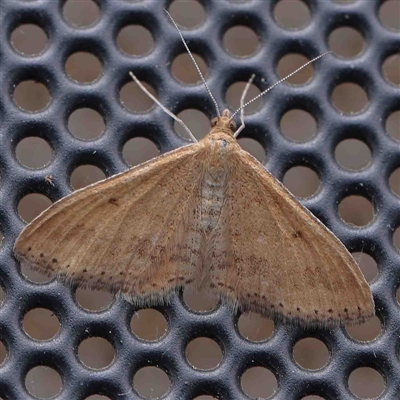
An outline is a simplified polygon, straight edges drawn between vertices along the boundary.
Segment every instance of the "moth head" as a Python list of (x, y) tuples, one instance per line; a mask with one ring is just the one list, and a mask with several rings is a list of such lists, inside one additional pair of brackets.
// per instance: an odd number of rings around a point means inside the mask
[(227, 130), (231, 133), (233, 134), (236, 130), (236, 125), (235, 121), (231, 120), (230, 119), (231, 115), (229, 110), (225, 109), (222, 113), (222, 115), (211, 120), (211, 124), (212, 128), (218, 128), (222, 130)]

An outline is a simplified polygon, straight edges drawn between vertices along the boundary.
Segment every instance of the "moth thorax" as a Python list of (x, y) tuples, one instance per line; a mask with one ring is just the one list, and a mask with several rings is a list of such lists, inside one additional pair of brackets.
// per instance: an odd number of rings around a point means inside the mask
[(225, 169), (222, 166), (218, 165), (213, 165), (209, 166), (208, 170), (205, 176), (206, 176), (206, 180), (208, 179), (216, 182), (217, 183), (224, 181), (226, 173)]

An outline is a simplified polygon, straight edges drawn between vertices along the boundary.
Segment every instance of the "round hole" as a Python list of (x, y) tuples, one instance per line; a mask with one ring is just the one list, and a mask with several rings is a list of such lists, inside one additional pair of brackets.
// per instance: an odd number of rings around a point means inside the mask
[(27, 223), (31, 222), (35, 218), (52, 204), (51, 200), (47, 197), (43, 195), (35, 193), (27, 195), (20, 200), (18, 207), (18, 212), (21, 218)]
[(120, 49), (125, 53), (131, 56), (143, 56), (151, 52), (154, 46), (154, 40), (152, 35), (150, 31), (144, 27), (140, 25), (128, 25), (121, 29), (118, 34), (117, 39), (117, 43)]
[(400, 286), (399, 286), (396, 293), (396, 299), (399, 305), (400, 305)]
[(311, 18), (309, 9), (305, 2), (300, 0), (280, 0), (276, 5), (273, 12), (275, 20), (284, 28), (289, 29), (295, 30), (300, 29), (304, 27), (309, 23)]
[(34, 283), (41, 284), (51, 281), (53, 278), (41, 273), (40, 272), (31, 270), (28, 266), (20, 264), (20, 270), (25, 279)]
[(131, 319), (130, 325), (133, 333), (139, 338), (148, 341), (155, 341), (159, 339), (164, 336), (167, 330), (167, 322), (165, 318), (162, 313), (153, 309), (143, 309), (134, 313)]
[[(138, 86), (135, 82), (129, 82), (123, 86), (120, 91), (120, 100), (122, 105), (131, 112), (140, 113), (148, 112), (154, 105), (154, 101), (147, 96)], [(155, 95), (155, 90), (149, 85), (145, 82), (141, 82), (152, 95)]]
[(52, 159), (53, 154), (52, 149), (48, 143), (45, 140), (38, 137), (29, 137), (22, 139), (17, 145), (16, 150), (16, 157), (19, 162), (24, 166), (29, 168), (36, 169), (42, 168), (49, 164)]
[(193, 340), (187, 345), (186, 350), (186, 356), (189, 362), (194, 368), (203, 370), (207, 370), (212, 369), (218, 366), (222, 359), (222, 352), (220, 346), (213, 340), (205, 337), (201, 337)]
[[(173, 75), (179, 82), (190, 85), (198, 84), (202, 83), (201, 79), (190, 57), (187, 53), (182, 53), (175, 58), (172, 63), (171, 70)], [(207, 65), (203, 59), (198, 54), (193, 54), (193, 58), (194, 57), (204, 77), (206, 78), (208, 71)]]
[[(280, 79), (285, 77), (309, 61), (308, 58), (301, 54), (296, 53), (292, 53), (284, 56), (280, 59), (277, 65), (277, 73)], [(311, 64), (306, 67), (297, 73), (290, 77), (284, 82), (286, 82), (292, 85), (301, 85), (306, 83), (310, 81), (313, 75), (313, 67)]]
[(179, 26), (183, 28), (191, 29), (195, 28), (199, 26), (204, 22), (206, 18), (206, 14), (204, 9), (200, 2), (196, 0), (174, 0), (171, 4), (168, 10), (172, 17)]
[(62, 388), (62, 380), (58, 372), (52, 368), (45, 366), (38, 366), (31, 369), (27, 374), (25, 378), (25, 385), (27, 390), (30, 394), (36, 398), (41, 399), (49, 399), (54, 397), (61, 392)]
[(156, 399), (163, 396), (168, 392), (171, 385), (168, 375), (160, 369), (152, 366), (148, 366), (140, 369), (135, 373), (133, 381), (133, 387), (140, 395), (146, 399)]
[(357, 252), (356, 253), (352, 253), (352, 255), (359, 266), (367, 282), (372, 282), (376, 277), (378, 273), (378, 270), (377, 265), (374, 259), (369, 255), (365, 253)]
[(72, 135), (79, 139), (84, 140), (93, 140), (99, 138), (105, 129), (105, 125), (103, 117), (96, 111), (92, 109), (88, 108), (81, 108), (76, 110), (71, 113), (68, 119), (68, 128)]
[(329, 39), (329, 44), (330, 50), (334, 52), (337, 55), (344, 58), (352, 58), (358, 56), (363, 50), (365, 44), (364, 39), (361, 33), (357, 30), (351, 27), (343, 26), (336, 29), (330, 34)]
[(371, 368), (367, 367), (363, 367), (355, 369), (350, 375), (348, 382), (351, 393), (361, 399), (374, 399), (378, 397), (383, 391), (385, 387), (384, 379), (381, 374), (377, 371)]
[(367, 167), (371, 162), (372, 157), (371, 152), (368, 146), (363, 142), (357, 139), (347, 139), (340, 142), (337, 146), (335, 150), (335, 158), (339, 165), (348, 170), (352, 171), (356, 171), (361, 170)]
[(339, 214), (343, 221), (349, 225), (360, 227), (366, 226), (373, 220), (374, 216), (374, 210), (372, 205), (370, 201), (365, 198), (361, 196), (352, 195), (345, 198), (340, 202), (339, 207)]
[(57, 317), (54, 312), (48, 309), (40, 308), (36, 308), (26, 313), (23, 319), (23, 328), (26, 333), (32, 338), (38, 340), (48, 340), (54, 337), (58, 332), (60, 328), (60, 323)]
[[(240, 100), (244, 90), (248, 82), (236, 82), (229, 87), (226, 93), (226, 101), (230, 108), (234, 110), (238, 109), (240, 105)], [(245, 114), (249, 114), (253, 113), (257, 111), (261, 108), (262, 101), (261, 97), (251, 104), (244, 109)], [(251, 84), (246, 97), (245, 102), (255, 97), (260, 94), (260, 90), (253, 84)]]
[(131, 166), (135, 166), (154, 158), (160, 155), (159, 151), (157, 147), (151, 140), (144, 138), (140, 137), (136, 137), (129, 140), (124, 144), (122, 152), (123, 157), (126, 163)]
[(400, 53), (398, 53), (390, 56), (384, 61), (382, 66), (383, 74), (387, 81), (392, 84), (399, 86), (400, 84)]
[(400, 197), (400, 168), (398, 168), (394, 171), (393, 171), (389, 178), (389, 183), (390, 187), (394, 194), (395, 194)]
[[(180, 112), (177, 116), (186, 124), (197, 140), (203, 139), (206, 134), (210, 132), (211, 126), (209, 118), (203, 113), (195, 109), (187, 109)], [(175, 121), (174, 126), (175, 132), (182, 138), (191, 141), (190, 137), (186, 131), (179, 123)]]
[(368, 105), (369, 100), (367, 95), (365, 91), (358, 85), (350, 82), (345, 82), (335, 87), (332, 94), (332, 102), (339, 112), (346, 114), (351, 114), (358, 113), (366, 109)]
[(50, 101), (50, 95), (47, 87), (43, 84), (36, 81), (30, 80), (21, 82), (17, 85), (14, 91), (13, 97), (14, 101), (18, 107), (25, 111), (32, 112), (37, 112), (42, 110), (46, 108)]
[(400, 111), (396, 111), (392, 113), (391, 113), (386, 120), (385, 128), (388, 134), (395, 140), (400, 142)]
[(328, 363), (329, 359), (329, 352), (325, 344), (321, 341), (317, 339), (313, 338), (304, 338), (296, 343), (293, 349), (293, 355), (296, 362), (303, 368), (311, 370), (315, 370), (319, 369), (323, 367)]
[(110, 365), (114, 358), (114, 349), (110, 342), (103, 338), (99, 337), (91, 337), (82, 341), (79, 346), (78, 351), (78, 356), (81, 362), (86, 366), (93, 369), (103, 369)]
[(75, 294), (76, 300), (81, 307), (89, 311), (98, 312), (110, 307), (115, 297), (110, 293), (102, 291), (98, 291), (80, 288), (77, 288)]
[(254, 157), (261, 163), (265, 162), (266, 155), (265, 150), (261, 144), (256, 140), (249, 138), (240, 138), (239, 137), (238, 142), (242, 148)]
[(282, 132), (287, 138), (299, 143), (305, 142), (309, 140), (316, 135), (317, 129), (317, 124), (315, 119), (310, 113), (300, 109), (293, 109), (286, 112), (282, 117), (280, 123), (280, 127)]
[(89, 185), (105, 179), (105, 175), (103, 171), (99, 168), (95, 166), (91, 165), (83, 165), (74, 169), (71, 175), (70, 181), (72, 186), (74, 190), (80, 189)]
[(95, 394), (85, 398), (84, 400), (111, 400), (111, 398), (109, 397)]
[(271, 337), (274, 331), (274, 324), (273, 320), (261, 316), (257, 314), (251, 312), (240, 315), (238, 322), (238, 329), (241, 335), (248, 340), (255, 342), (259, 342), (264, 341)]
[(224, 36), (223, 41), (224, 48), (231, 54), (237, 57), (248, 57), (254, 54), (257, 50), (260, 44), (259, 39), (255, 32), (249, 27), (239, 25), (241, 26), (235, 26), (228, 29)]
[(351, 326), (347, 326), (346, 329), (347, 333), (354, 339), (361, 342), (366, 342), (371, 341), (375, 339), (380, 335), (381, 331), (381, 322), (378, 317), (374, 316), (373, 318), (364, 323), (360, 325)]
[(274, 374), (269, 370), (265, 368), (261, 367), (253, 367), (246, 370), (243, 374), (241, 378), (241, 385), (243, 390), (249, 397), (254, 398), (267, 398), (272, 396), (278, 388), (277, 380)]
[(6, 347), (2, 341), (0, 341), (0, 364), (1, 366), (4, 362), (7, 356), (7, 351)]
[(73, 80), (79, 83), (85, 84), (94, 82), (96, 80), (101, 76), (102, 70), (102, 65), (98, 58), (91, 53), (83, 52), (77, 52), (68, 57), (65, 64), (65, 69), (68, 76)]
[(400, 227), (399, 227), (394, 231), (393, 236), (393, 243), (395, 247), (399, 252), (400, 250)]
[(4, 302), (5, 298), (5, 294), (4, 290), (2, 286), (0, 286), (0, 304), (1, 306)]
[(193, 399), (194, 400), (217, 400), (217, 398), (212, 396), (206, 395), (201, 395), (203, 396), (199, 396)]
[(307, 396), (300, 399), (302, 400), (326, 400), (322, 397), (314, 395), (309, 395), (311, 396)]
[(218, 306), (218, 302), (217, 298), (213, 297), (206, 291), (198, 291), (190, 287), (185, 287), (183, 294), (183, 299), (188, 308), (194, 311), (199, 312), (208, 312), (214, 309)]
[(40, 26), (32, 24), (24, 24), (19, 26), (11, 33), (11, 44), (16, 51), (25, 56), (34, 56), (39, 54), (44, 51), (47, 46), (48, 38), (44, 30)]
[(97, 4), (94, 0), (82, 0), (78, 1), (74, 0), (67, 0), (64, 5), (63, 10), (63, 16), (66, 21), (71, 25), (76, 27), (83, 28), (88, 27), (95, 24), (99, 20), (100, 16), (100, 10)]
[(290, 169), (286, 172), (284, 176), (283, 183), (293, 195), (299, 198), (305, 198), (310, 197), (316, 194), (320, 186), (320, 180), (317, 174), (311, 169), (307, 167), (301, 166), (297, 166)]
[(144, 138), (140, 137), (136, 137), (129, 140), (124, 144), (122, 152), (123, 157), (126, 163), (131, 166), (135, 166), (145, 162), (156, 157), (160, 155), (159, 151), (157, 147), (151, 140)]
[(379, 18), (382, 24), (388, 29), (396, 31), (400, 31), (400, 17), (399, 19), (400, 11), (400, 4), (398, 0), (387, 0), (381, 3), (379, 10)]

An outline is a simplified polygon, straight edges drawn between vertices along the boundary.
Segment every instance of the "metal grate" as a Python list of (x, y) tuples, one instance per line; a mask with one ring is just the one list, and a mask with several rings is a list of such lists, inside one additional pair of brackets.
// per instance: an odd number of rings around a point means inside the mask
[[(382, 69), (387, 61), (399, 62), (400, 35), (381, 23), (384, 4), (378, 0), (346, 2), (318, 0), (292, 1), (289, 7), (302, 7), (309, 19), (305, 26), (290, 31), (276, 21), (281, 2), (256, 0), (250, 1), (202, 0), (191, 16), (196, 20), (198, 7), (204, 10), (205, 20), (199, 26), (183, 32), (193, 52), (201, 56), (208, 67), (207, 79), (220, 105), (226, 104), (225, 94), (235, 82), (246, 81), (252, 73), (256, 73), (255, 87), (261, 90), (278, 80), (277, 69), (286, 54), (298, 53), (309, 59), (328, 50), (333, 33), (337, 28), (350, 27), (360, 33), (365, 43), (359, 54), (352, 58), (339, 56), (338, 51), (314, 65), (311, 79), (301, 85), (283, 84), (272, 91), (255, 112), (247, 116), (247, 127), (243, 136), (254, 139), (264, 147), (267, 168), (282, 180), (293, 167), (308, 167), (316, 173), (322, 183), (315, 195), (303, 200), (303, 204), (332, 229), (351, 251), (370, 255), (378, 264), (378, 274), (371, 284), (376, 303), (379, 332), (372, 341), (356, 341), (346, 329), (322, 330), (305, 330), (276, 323), (271, 337), (259, 342), (244, 338), (240, 330), (239, 316), (231, 315), (223, 305), (205, 313), (191, 311), (181, 298), (175, 298), (170, 305), (157, 309), (165, 318), (168, 330), (160, 339), (151, 342), (140, 339), (132, 333), (130, 326), (134, 308), (123, 300), (116, 300), (102, 312), (89, 312), (78, 304), (73, 290), (54, 281), (39, 284), (28, 281), (11, 255), (13, 243), (24, 224), (19, 213), (21, 201), (30, 193), (42, 194), (54, 201), (71, 192), (70, 177), (75, 168), (88, 164), (97, 166), (108, 176), (128, 168), (122, 156), (124, 144), (131, 138), (142, 136), (154, 142), (162, 153), (187, 143), (174, 131), (173, 122), (156, 107), (145, 113), (134, 113), (121, 103), (120, 95), (127, 87), (130, 69), (154, 88), (162, 102), (176, 114), (186, 109), (197, 109), (209, 117), (215, 116), (212, 104), (202, 85), (183, 85), (171, 76), (170, 63), (184, 50), (179, 38), (163, 11), (172, 2), (161, 0), (99, 0), (88, 5), (98, 10), (98, 19), (86, 28), (71, 26), (62, 15), (69, 3), (58, 0), (0, 0), (0, 66), (2, 95), (0, 99), (0, 227), (4, 238), (0, 251), (0, 280), (4, 295), (0, 313), (0, 336), (4, 361), (0, 367), (0, 395), (2, 399), (22, 400), (47, 397), (34, 384), (33, 372), (37, 366), (45, 366), (59, 373), (62, 388), (55, 399), (128, 399), (155, 398), (158, 394), (141, 391), (139, 370), (150, 365), (166, 372), (170, 385), (163, 399), (244, 399), (269, 396), (272, 392), (258, 393), (255, 384), (244, 384), (244, 375), (260, 370), (272, 373), (276, 381), (273, 399), (356, 399), (349, 376), (362, 367), (372, 369), (383, 378), (381, 399), (399, 399), (400, 381), (399, 345), (400, 309), (396, 296), (400, 280), (400, 206), (398, 185), (400, 162), (400, 137), (396, 121), (392, 127), (387, 124), (399, 117), (400, 88), (385, 77)], [(105, 127), (104, 133), (92, 141), (77, 139), (68, 130), (69, 115), (82, 108), (93, 109), (103, 117)], [(150, 31), (154, 41), (153, 51), (141, 57), (128, 56), (118, 48), (117, 38), (122, 28), (138, 24)], [(90, 369), (79, 360), (78, 349), (84, 339), (101, 337), (111, 343), (115, 355), (110, 365), (102, 369)], [(24, 330), (24, 317), (37, 308), (51, 310), (60, 322), (60, 329), (51, 340), (33, 340)], [(196, 370), (188, 361), (187, 345), (196, 338), (208, 338), (217, 343), (222, 352), (222, 360), (214, 369)], [(16, 148), (24, 139), (32, 136), (43, 139), (50, 147), (49, 164), (42, 168), (29, 169), (19, 163)], [(303, 338), (315, 338), (324, 343), (329, 352), (327, 363), (321, 369), (312, 370), (300, 367), (293, 348)], [(47, 46), (37, 54), (26, 57), (13, 47), (13, 32), (25, 23), (40, 27), (48, 38)], [(294, 110), (303, 110), (316, 121), (316, 134), (301, 143), (284, 136), (284, 116)], [(65, 73), (70, 57), (78, 52), (86, 52), (97, 58), (101, 74), (90, 83), (76, 82)], [(355, 139), (373, 155), (365, 168), (351, 171), (338, 164), (337, 150), (343, 141)], [(235, 57), (224, 49), (229, 43), (228, 29), (243, 25), (259, 39), (259, 47), (248, 57)], [(364, 226), (355, 227), (345, 223), (346, 213), (340, 209), (344, 203), (360, 200), (373, 205), (373, 220)], [(367, 105), (353, 114), (337, 110), (351, 83), (348, 101), (364, 93)], [(41, 110), (26, 111), (17, 94), (26, 90), (29, 97), (32, 86), (43, 105)], [(230, 41), (234, 52), (239, 37)], [(46, 88), (51, 99), (46, 105)], [(367, 393), (364, 398), (378, 395)]]

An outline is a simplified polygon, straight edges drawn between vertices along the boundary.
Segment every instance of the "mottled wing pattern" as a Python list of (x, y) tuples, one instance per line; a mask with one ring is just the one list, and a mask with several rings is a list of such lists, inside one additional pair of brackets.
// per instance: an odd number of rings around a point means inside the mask
[(224, 206), (214, 240), (218, 245), (214, 247), (215, 256), (212, 261), (211, 274), (211, 286), (217, 288), (235, 305), (244, 310), (252, 310), (265, 315), (275, 315), (287, 320), (296, 320), (300, 322), (322, 324), (358, 323), (374, 314), (374, 304), (369, 287), (355, 261), (338, 239), (321, 223), (304, 208), (294, 198), (260, 163), (243, 150), (233, 150), (227, 159), (230, 172)]
[(94, 289), (104, 289), (114, 292), (120, 291), (133, 301), (139, 296), (150, 298), (152, 302), (163, 299), (169, 291), (179, 285), (191, 283), (200, 260), (199, 250), (201, 239), (199, 192), (201, 176), (201, 160), (203, 147), (195, 144), (168, 153), (130, 170), (78, 191), (52, 205), (24, 229), (15, 244), (15, 254), (21, 263), (47, 274)]

